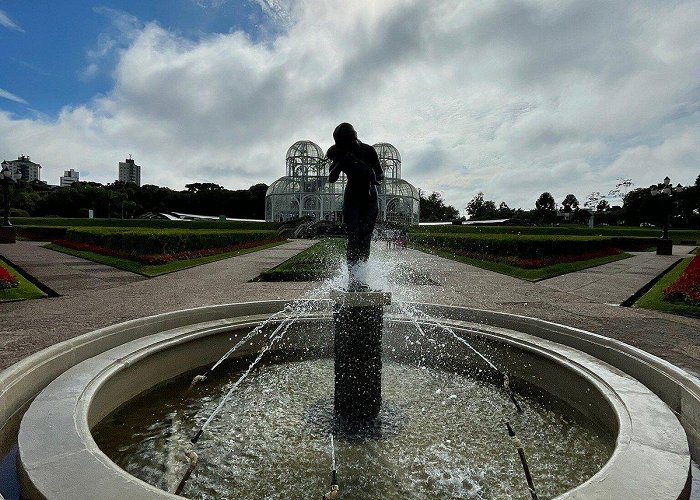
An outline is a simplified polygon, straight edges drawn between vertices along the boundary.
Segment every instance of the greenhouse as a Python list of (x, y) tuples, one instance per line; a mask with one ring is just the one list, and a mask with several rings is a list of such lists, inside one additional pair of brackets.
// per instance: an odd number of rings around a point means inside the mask
[[(286, 157), (286, 175), (271, 184), (266, 193), (265, 217), (267, 221), (286, 221), (303, 217), (324, 220), (342, 222), (342, 210), (345, 181), (344, 175), (334, 184), (328, 182), (328, 174), (330, 163), (319, 146), (310, 141), (298, 141), (289, 148)], [(389, 143), (379, 143), (374, 146), (385, 174), (385, 181), (378, 187), (380, 211), (378, 220), (402, 224), (419, 224), (419, 194), (415, 187), (401, 178), (401, 160), (398, 150)]]

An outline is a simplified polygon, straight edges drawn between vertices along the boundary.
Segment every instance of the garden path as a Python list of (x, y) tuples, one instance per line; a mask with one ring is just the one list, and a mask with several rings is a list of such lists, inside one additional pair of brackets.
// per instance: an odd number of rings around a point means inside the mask
[[(262, 272), (286, 260), (314, 243), (309, 240), (294, 240), (285, 244), (153, 278), (145, 279), (138, 275), (134, 281), (86, 290), (78, 279), (73, 282), (80, 287), (73, 291), (64, 289), (61, 297), (18, 302), (0, 303), (0, 370), (41, 349), (95, 329), (131, 319), (176, 310), (216, 304), (297, 297), (304, 290), (312, 286), (308, 283), (258, 283), (250, 281)], [(0, 251), (3, 255), (10, 252), (10, 247), (26, 253), (22, 262), (27, 268), (44, 269), (40, 265), (47, 258), (45, 252), (61, 254), (44, 249), (37, 245), (22, 246), (2, 245)], [(44, 276), (52, 276), (50, 263)], [(54, 265), (60, 269), (62, 256)]]
[(110, 288), (145, 279), (140, 275), (44, 248), (45, 242), (19, 241), (15, 244), (0, 245), (0, 255), (24, 270), (43, 284), (60, 295), (79, 295), (88, 291)]
[[(613, 277), (606, 283), (611, 292), (599, 295), (580, 293), (576, 290), (562, 290), (546, 285), (547, 281), (533, 283), (413, 250), (405, 250), (407, 257), (413, 260), (412, 266), (429, 270), (431, 278), (443, 286), (430, 286), (416, 287), (415, 300), (494, 310), (538, 318), (580, 328), (628, 343), (663, 358), (700, 376), (700, 319), (691, 318), (631, 307), (622, 307), (612, 304), (607, 300), (613, 295), (624, 296), (628, 289), (636, 292), (636, 286), (627, 286), (622, 279)], [(647, 253), (646, 267), (656, 267), (660, 272), (670, 265), (669, 257)], [(617, 272), (621, 275), (633, 276), (636, 261), (632, 257), (619, 262), (626, 262), (630, 269), (625, 273)], [(622, 288), (624, 292), (614, 292)], [(581, 271), (572, 274), (587, 273)]]
[(551, 278), (538, 282), (541, 286), (567, 292), (598, 302), (602, 302), (612, 305), (620, 305), (672, 265), (688, 255), (695, 247), (675, 245), (672, 256), (663, 256), (657, 255), (653, 252), (631, 252), (632, 257), (607, 264)]
[[(700, 375), (700, 320), (640, 309), (616, 306), (618, 299), (636, 291), (638, 282), (628, 284), (625, 280), (635, 278), (635, 267), (645, 259), (645, 280), (669, 266), (669, 259), (650, 253), (621, 261), (612, 267), (617, 270), (606, 283), (601, 275), (596, 286), (609, 289), (609, 294), (588, 292), (585, 286), (555, 287), (550, 280), (532, 283), (413, 250), (396, 250), (412, 261), (410, 267), (424, 269), (438, 285), (413, 285), (411, 290), (414, 300), (495, 310), (535, 317), (576, 327), (621, 340), (655, 354)], [(0, 370), (45, 347), (100, 327), (135, 318), (185, 308), (244, 301), (294, 298), (318, 284), (306, 282), (267, 283), (250, 281), (260, 273), (284, 261), (315, 242), (307, 240), (295, 240), (283, 245), (150, 279), (144, 279), (74, 294), (70, 291), (61, 297), (13, 303), (0, 304)], [(30, 245), (24, 259), (42, 261), (45, 250)], [(590, 279), (591, 270), (568, 275), (571, 281)], [(626, 273), (620, 266), (630, 266)]]

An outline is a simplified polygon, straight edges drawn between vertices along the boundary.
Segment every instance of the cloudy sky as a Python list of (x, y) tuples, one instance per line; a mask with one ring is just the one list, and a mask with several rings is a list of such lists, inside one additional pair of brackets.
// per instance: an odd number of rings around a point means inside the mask
[(117, 162), (131, 154), (142, 168), (142, 182), (181, 188), (190, 181), (215, 182), (230, 188), (245, 188), (257, 182), (270, 183), (283, 174), (286, 149), (297, 140), (310, 139), (326, 150), (332, 143), (332, 129), (343, 120), (353, 123), (364, 143), (391, 142), (402, 152), (403, 177), (424, 190), (441, 192), (447, 201), (461, 209), (480, 190), (488, 199), (530, 209), (541, 192), (551, 191), (558, 203), (571, 191), (582, 201), (590, 191), (608, 192), (620, 178), (631, 178), (636, 186), (647, 186), (668, 175), (674, 183), (691, 184), (700, 173), (700, 1), (646, 0), (432, 0), (199, 0), (41, 1), (0, 0), (0, 157), (10, 160), (24, 153), (43, 165), (42, 178), (55, 185), (63, 169), (78, 168), (83, 179), (110, 183), (117, 176)]

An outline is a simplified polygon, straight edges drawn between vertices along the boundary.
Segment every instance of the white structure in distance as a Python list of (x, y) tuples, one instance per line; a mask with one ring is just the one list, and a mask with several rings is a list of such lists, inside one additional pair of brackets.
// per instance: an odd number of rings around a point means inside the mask
[(141, 186), (141, 166), (137, 165), (132, 158), (128, 158), (123, 162), (119, 162), (118, 166), (119, 172), (118, 180), (125, 183), (132, 183), (137, 186)]
[(30, 182), (35, 181), (40, 181), (40, 175), (41, 165), (31, 161), (29, 156), (24, 155), (20, 155), (17, 160), (5, 161), (2, 162), (0, 169), (7, 167), (12, 171), (12, 174), (19, 173), (21, 174), (21, 180)]
[[(328, 176), (330, 163), (320, 147), (311, 141), (298, 141), (289, 148), (286, 157), (286, 175), (272, 183), (267, 190), (265, 204), (265, 221), (275, 222), (286, 221), (303, 217), (309, 217), (315, 220), (325, 220), (342, 222), (342, 212), (345, 177), (343, 173), (337, 183), (328, 183)], [(373, 144), (386, 178), (378, 188), (379, 200), (379, 221), (406, 225), (419, 223), (419, 192), (414, 186), (401, 178), (401, 159), (398, 150), (389, 143)]]
[(63, 187), (69, 186), (76, 182), (79, 182), (79, 172), (73, 169), (67, 170), (69, 171), (64, 171), (64, 175), (60, 177), (60, 186)]

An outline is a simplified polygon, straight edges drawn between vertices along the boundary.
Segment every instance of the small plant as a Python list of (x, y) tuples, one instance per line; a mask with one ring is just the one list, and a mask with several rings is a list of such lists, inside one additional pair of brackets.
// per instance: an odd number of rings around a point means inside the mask
[(700, 306), (700, 255), (693, 258), (693, 259), (680, 276), (674, 283), (664, 289), (663, 292), (665, 299), (672, 302), (677, 302), (695, 306)]
[(13, 275), (6, 269), (0, 265), (0, 290), (3, 290), (12, 288), (16, 288), (19, 286), (19, 282), (17, 278)]

